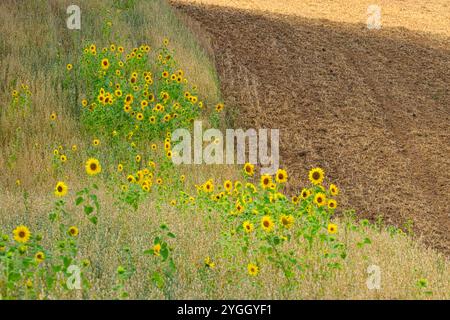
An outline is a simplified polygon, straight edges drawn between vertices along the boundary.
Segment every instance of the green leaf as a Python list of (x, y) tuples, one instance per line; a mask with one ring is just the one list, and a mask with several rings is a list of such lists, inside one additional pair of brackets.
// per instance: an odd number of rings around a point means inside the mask
[(95, 225), (98, 223), (98, 218), (95, 216), (93, 216), (88, 219)]
[(84, 209), (84, 213), (87, 215), (91, 214), (94, 210), (94, 208), (90, 206), (85, 206)]
[(169, 251), (167, 247), (165, 247), (161, 249), (160, 253), (163, 259), (163, 261), (167, 260), (169, 253)]
[(172, 233), (172, 232), (168, 232), (170, 233), (167, 233), (167, 236), (171, 238), (176, 238), (175, 234)]
[(78, 197), (75, 202), (76, 206), (80, 205), (84, 200), (83, 197)]
[(152, 275), (151, 279), (156, 286), (160, 289), (162, 289), (164, 286), (165, 282), (163, 277), (160, 273), (155, 271)]

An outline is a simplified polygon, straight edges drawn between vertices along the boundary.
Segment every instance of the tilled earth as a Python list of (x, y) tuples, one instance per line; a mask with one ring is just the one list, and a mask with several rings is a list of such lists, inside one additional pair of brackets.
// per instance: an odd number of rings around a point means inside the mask
[(333, 181), (341, 188), (340, 209), (354, 208), (359, 216), (373, 219), (382, 215), (386, 222), (402, 227), (411, 223), (416, 234), (422, 236), (428, 245), (450, 254), (450, 41), (434, 41), (431, 36), (398, 28), (393, 29), (369, 30), (362, 25), (338, 23), (330, 21), (247, 11), (215, 6), (172, 3), (199, 24), (211, 42), (229, 117), (234, 117), (237, 125), (246, 128), (279, 128), (281, 133), (281, 163), (288, 168), (291, 178), (290, 187), (293, 193), (306, 184), (307, 173), (310, 168), (319, 166), (325, 169), (328, 181)]

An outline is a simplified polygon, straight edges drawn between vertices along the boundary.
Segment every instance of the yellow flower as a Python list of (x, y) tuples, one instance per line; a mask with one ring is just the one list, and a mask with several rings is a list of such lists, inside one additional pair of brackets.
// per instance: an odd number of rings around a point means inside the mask
[(37, 252), (35, 255), (35, 259), (38, 264), (42, 263), (45, 259), (45, 254), (41, 251)]
[(61, 162), (65, 163), (67, 160), (67, 156), (65, 155), (61, 155), (60, 158)]
[(286, 171), (282, 169), (278, 169), (276, 173), (276, 174), (275, 178), (278, 183), (286, 183), (287, 181), (288, 176)]
[(245, 231), (245, 232), (249, 233), (253, 231), (254, 227), (254, 226), (250, 221), (246, 221), (243, 223), (243, 227)]
[(331, 195), (336, 196), (337, 196), (339, 192), (339, 188), (336, 185), (332, 184), (331, 184), (329, 188), (329, 190), (331, 194)]
[(31, 233), (27, 227), (23, 225), (19, 225), (13, 232), (15, 242), (16, 241), (20, 243), (27, 243), (31, 235)]
[(55, 188), (54, 193), (57, 197), (62, 197), (66, 195), (68, 191), (68, 187), (67, 186), (64, 182), (61, 181), (57, 183)]
[(324, 171), (320, 168), (314, 168), (310, 170), (309, 175), (309, 179), (314, 185), (318, 185), (322, 183), (324, 178)]
[(253, 276), (257, 276), (259, 272), (259, 269), (257, 265), (251, 263), (249, 264), (248, 264), (247, 268), (249, 275)]
[(78, 236), (79, 232), (78, 228), (74, 226), (71, 226), (68, 230), (68, 234), (73, 237), (74, 237)]
[(73, 145), (72, 147), (72, 151), (75, 152), (77, 151), (77, 145)]
[(309, 197), (310, 193), (308, 189), (304, 188), (304, 190), (303, 188), (300, 195), (302, 199), (307, 199)]
[(337, 232), (337, 228), (338, 228), (336, 224), (329, 223), (327, 229), (328, 229), (328, 233), (333, 234), (335, 234)]
[(245, 163), (244, 167), (244, 171), (247, 175), (252, 176), (253, 176), (254, 172), (254, 165), (250, 163)]
[(321, 207), (326, 204), (326, 197), (324, 193), (318, 192), (314, 197), (314, 204), (315, 202), (318, 207)]
[(137, 163), (140, 163), (142, 159), (140, 155), (136, 155), (135, 160)]
[(261, 186), (265, 189), (269, 188), (271, 186), (272, 182), (272, 177), (269, 175), (265, 174), (261, 176)]
[(291, 228), (295, 220), (293, 216), (291, 215), (282, 215), (280, 219), (281, 225), (286, 228), (288, 229)]
[(203, 191), (208, 193), (213, 192), (214, 188), (214, 184), (213, 184), (212, 180), (208, 180), (203, 186)]
[(153, 249), (153, 253), (155, 256), (159, 256), (160, 255), (161, 245), (158, 243), (154, 245), (152, 249)]
[(55, 121), (57, 118), (57, 114), (54, 112), (52, 112), (50, 116), (50, 120)]
[(215, 263), (211, 260), (209, 256), (207, 257), (206, 257), (204, 261), (205, 265), (206, 266), (211, 269), (214, 269), (215, 267)]
[(224, 108), (224, 104), (220, 103), (218, 104), (217, 104), (215, 109), (216, 109), (217, 112), (221, 112)]
[(92, 146), (96, 146), (100, 145), (100, 140), (98, 139), (94, 139), (92, 143), (94, 145)]
[(181, 175), (180, 177), (180, 181), (183, 182), (184, 182), (186, 177), (184, 176), (186, 175)]
[(227, 179), (224, 183), (224, 189), (228, 192), (230, 192), (232, 190), (233, 186), (233, 185), (232, 181), (228, 180)]
[(86, 173), (92, 176), (99, 174), (101, 171), (101, 167), (100, 163), (97, 159), (93, 158), (89, 158), (91, 159), (88, 159), (85, 165)]
[(107, 70), (109, 67), (109, 61), (106, 57), (105, 59), (102, 59), (101, 64), (101, 66), (103, 70)]
[(264, 231), (268, 232), (272, 231), (273, 227), (274, 227), (274, 223), (271, 217), (266, 215), (261, 220), (261, 225)]
[(69, 64), (66, 65), (66, 69), (69, 71), (72, 70), (73, 66), (73, 65), (69, 63)]
[(144, 119), (144, 115), (141, 113), (137, 113), (136, 118), (138, 121), (142, 121)]
[(337, 204), (336, 200), (332, 199), (331, 199), (329, 200), (328, 201), (328, 208), (331, 209), (336, 209), (337, 205)]
[(122, 172), (123, 170), (123, 165), (122, 164), (118, 164), (117, 170), (119, 171), (117, 172)]

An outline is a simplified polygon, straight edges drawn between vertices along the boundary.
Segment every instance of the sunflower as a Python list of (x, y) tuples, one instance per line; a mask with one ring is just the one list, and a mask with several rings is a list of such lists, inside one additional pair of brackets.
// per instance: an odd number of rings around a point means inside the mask
[(249, 275), (253, 276), (257, 276), (259, 272), (259, 269), (257, 265), (251, 263), (249, 264), (248, 264), (247, 268)]
[(41, 251), (37, 252), (35, 255), (35, 259), (38, 264), (42, 263), (45, 259), (45, 254)]
[(66, 65), (66, 69), (69, 71), (72, 70), (73, 66), (73, 65), (69, 63), (69, 64)]
[(291, 228), (295, 220), (293, 216), (291, 215), (282, 215), (280, 219), (281, 225), (286, 228), (288, 229)]
[(203, 191), (208, 193), (213, 192), (214, 188), (214, 185), (212, 181), (210, 180), (208, 180), (203, 186)]
[(233, 187), (233, 183), (229, 180), (226, 180), (224, 183), (224, 189), (228, 192), (230, 192), (231, 191)]
[(329, 200), (328, 201), (328, 208), (331, 209), (336, 209), (337, 205), (337, 204), (336, 200), (332, 199), (331, 199)]
[(163, 181), (162, 178), (157, 178), (156, 181), (157, 184), (160, 185), (164, 182)]
[(160, 243), (157, 243), (152, 247), (153, 253), (155, 256), (159, 256), (160, 254), (161, 247)]
[(184, 176), (186, 175), (181, 175), (180, 178), (180, 182), (184, 182), (186, 177)]
[(86, 163), (85, 165), (86, 173), (92, 176), (96, 175), (100, 173), (102, 169), (100, 164), (99, 160), (98, 160), (94, 158), (89, 158)]
[(254, 172), (254, 165), (250, 163), (245, 163), (244, 168), (244, 172), (249, 176), (253, 176)]
[(50, 116), (50, 120), (55, 121), (57, 118), (57, 114), (54, 112), (52, 112)]
[(68, 234), (73, 237), (77, 237), (79, 233), (79, 231), (77, 227), (73, 226), (71, 226), (68, 230)]
[(314, 168), (310, 170), (309, 175), (309, 179), (314, 185), (318, 185), (322, 183), (324, 178), (324, 171), (320, 168)]
[(262, 175), (260, 180), (261, 184), (261, 186), (265, 189), (269, 188), (271, 186), (272, 182), (272, 177), (270, 175), (264, 174), (266, 175)]
[(339, 188), (336, 185), (332, 184), (331, 184), (329, 188), (329, 190), (331, 194), (331, 195), (336, 196), (337, 196), (339, 192)]
[(122, 172), (123, 170), (123, 165), (122, 164), (118, 164), (117, 170), (119, 171), (117, 172)]
[(76, 152), (77, 150), (77, 145), (73, 145), (71, 148), (73, 152)]
[(274, 223), (271, 217), (266, 215), (261, 220), (261, 225), (264, 231), (268, 232), (272, 231), (273, 227), (274, 227)]
[(20, 243), (27, 243), (31, 235), (31, 233), (27, 227), (23, 225), (19, 225), (13, 232), (15, 242), (16, 241)]
[(60, 157), (60, 161), (63, 163), (65, 163), (67, 160), (67, 156), (65, 155), (61, 155)]
[(294, 195), (295, 196), (292, 196), (291, 200), (293, 204), (298, 204), (299, 200), (299, 197)]
[(107, 70), (109, 67), (109, 60), (107, 58), (103, 58), (105, 59), (102, 59), (101, 64), (101, 66), (103, 70)]
[(157, 149), (157, 145), (156, 144), (152, 144), (151, 147), (152, 150), (156, 150)]
[(327, 228), (328, 232), (328, 233), (333, 234), (335, 234), (336, 233), (338, 228), (336, 224), (329, 223)]
[(235, 205), (236, 210), (238, 213), (242, 213), (244, 211), (244, 207), (238, 199)]
[(144, 115), (141, 113), (137, 113), (136, 118), (138, 121), (142, 121), (144, 119)]
[(321, 207), (326, 204), (326, 197), (324, 193), (320, 192), (318, 192), (314, 197), (314, 204), (315, 202), (318, 207)]
[(126, 104), (125, 103), (123, 110), (127, 113), (129, 113), (132, 109), (130, 105)]
[(167, 71), (163, 71), (162, 73), (162, 77), (164, 78), (168, 78), (169, 74)]
[(132, 175), (128, 175), (127, 180), (129, 183), (134, 183), (135, 181), (135, 177)]
[(149, 122), (153, 124), (157, 121), (156, 120), (155, 116), (151, 116), (149, 119)]
[(67, 186), (64, 182), (61, 181), (57, 183), (55, 187), (54, 194), (59, 197), (62, 197), (66, 195), (68, 191), (68, 187)]
[(137, 163), (140, 163), (142, 159), (140, 155), (136, 155), (135, 160)]
[(94, 139), (92, 143), (94, 147), (95, 146), (99, 146), (100, 144), (100, 140), (98, 139)]
[(224, 108), (224, 104), (220, 103), (216, 105), (215, 109), (217, 112), (221, 112)]
[(253, 231), (254, 227), (254, 226), (250, 221), (246, 221), (243, 223), (243, 227), (245, 231), (245, 232), (249, 233)]
[(300, 197), (303, 199), (307, 199), (309, 197), (310, 193), (308, 189), (304, 188), (303, 188), (300, 194)]
[(282, 169), (278, 169), (276, 173), (276, 174), (275, 178), (278, 183), (286, 183), (287, 181), (288, 176), (286, 171)]
[(211, 260), (209, 256), (204, 259), (205, 266), (211, 269), (214, 269), (215, 267), (215, 263)]

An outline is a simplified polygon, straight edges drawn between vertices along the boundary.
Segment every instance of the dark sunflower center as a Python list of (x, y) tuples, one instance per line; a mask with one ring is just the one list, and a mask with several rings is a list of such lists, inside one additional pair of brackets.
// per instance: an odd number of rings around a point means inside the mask
[(95, 171), (97, 169), (97, 165), (95, 163), (91, 163), (90, 165), (90, 169), (93, 171)]
[(57, 192), (62, 192), (63, 190), (62, 186), (58, 186), (57, 190), (59, 191)]
[(269, 225), (269, 221), (265, 220), (267, 221), (263, 221), (265, 222), (263, 223), (265, 227), (269, 227), (270, 223)]
[(321, 203), (322, 202), (322, 198), (320, 197), (318, 197), (317, 200), (317, 202)]
[(20, 231), (18, 234), (20, 238), (24, 238), (25, 236), (25, 232), (24, 231)]
[(314, 172), (312, 176), (314, 180), (315, 179), (316, 180), (320, 179), (320, 173), (318, 172)]

